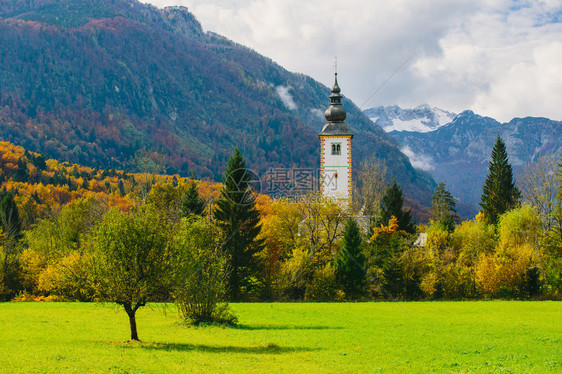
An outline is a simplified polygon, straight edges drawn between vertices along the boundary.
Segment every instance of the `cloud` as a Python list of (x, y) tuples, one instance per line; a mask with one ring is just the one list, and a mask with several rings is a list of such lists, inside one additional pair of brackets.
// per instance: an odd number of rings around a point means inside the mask
[(432, 157), (420, 154), (421, 155), (416, 155), (411, 148), (406, 146), (400, 150), (409, 158), (411, 163), (414, 168), (420, 169), (424, 171), (430, 171), (435, 169), (435, 166), (433, 164), (434, 161)]
[(292, 96), (289, 92), (290, 88), (292, 87), (282, 86), (277, 86), (276, 88), (276, 92), (286, 107), (291, 110), (296, 110), (297, 106), (294, 101)]
[[(558, 2), (538, 1), (514, 2), (504, 1), (491, 8), (484, 8), (467, 19), (463, 24), (453, 28), (440, 41), (443, 53), (439, 55), (419, 59), (414, 66), (420, 82), (438, 81), (442, 84), (426, 84), (428, 101), (435, 105), (460, 110), (467, 109), (505, 121), (517, 116), (549, 116), (555, 119), (562, 119), (562, 106), (558, 104), (561, 98), (561, 75), (562, 61), (560, 54), (560, 41), (562, 37), (562, 5)], [(520, 7), (512, 7), (518, 3)]]
[(474, 104), (478, 111), (506, 121), (516, 116), (522, 117), (529, 116), (543, 116), (562, 120), (562, 115), (559, 109), (562, 105), (562, 42), (551, 42), (544, 45), (535, 47), (531, 52), (530, 61), (519, 62), (497, 76), (495, 80), (489, 85), (489, 89), (477, 95)]
[(311, 108), (310, 111), (312, 114), (313, 115), (318, 117), (319, 119), (324, 120), (325, 118), (325, 111), (320, 109), (315, 108)]
[[(339, 0), (243, 0), (143, 0), (158, 5), (185, 5), (196, 15), (205, 29), (222, 34), (271, 58), (290, 70), (305, 73), (327, 85), (331, 84), (334, 56), (338, 56), (341, 91), (356, 103), (365, 107), (397, 104), (408, 108), (427, 103), (455, 112), (471, 109), (481, 114), (494, 116), (505, 121), (514, 116), (547, 115), (562, 120), (562, 106), (559, 99), (560, 73), (549, 81), (548, 74), (557, 73), (562, 63), (558, 50), (562, 35), (562, 3), (558, 0), (349, 0), (343, 5)], [(392, 77), (370, 101), (366, 99), (390, 77)]]

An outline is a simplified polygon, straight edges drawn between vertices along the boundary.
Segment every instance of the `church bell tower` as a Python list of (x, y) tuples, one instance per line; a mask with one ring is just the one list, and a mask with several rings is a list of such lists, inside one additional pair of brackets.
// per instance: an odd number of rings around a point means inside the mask
[(334, 85), (331, 91), (330, 100), (330, 105), (325, 112), (325, 117), (327, 121), (319, 135), (321, 146), (321, 160), (320, 175), (321, 193), (323, 197), (330, 198), (351, 204), (352, 198), (352, 165), (351, 142), (353, 136), (345, 122), (346, 116), (346, 112), (342, 105), (342, 97), (340, 88), (338, 84), (336, 72)]

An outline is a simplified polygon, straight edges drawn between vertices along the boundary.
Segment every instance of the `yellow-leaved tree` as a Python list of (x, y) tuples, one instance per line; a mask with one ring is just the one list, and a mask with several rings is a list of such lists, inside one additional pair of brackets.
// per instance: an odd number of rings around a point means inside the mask
[(533, 297), (540, 293), (541, 256), (539, 248), (539, 241), (542, 229), (539, 216), (533, 207), (524, 205), (500, 215), (498, 226), (498, 242), (495, 253), (481, 254), (476, 271), (476, 278), (478, 286), (483, 293), (490, 296), (513, 297)]

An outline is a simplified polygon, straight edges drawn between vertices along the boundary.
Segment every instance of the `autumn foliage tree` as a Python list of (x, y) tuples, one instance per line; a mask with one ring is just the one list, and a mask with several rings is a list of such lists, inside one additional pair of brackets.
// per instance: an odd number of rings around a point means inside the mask
[(26, 232), (25, 238), (26, 248), (20, 264), (26, 279), (25, 289), (29, 292), (49, 293), (63, 295), (72, 300), (88, 301), (92, 299), (92, 293), (88, 283), (88, 270), (86, 265), (90, 254), (87, 239), (108, 208), (103, 201), (92, 197), (75, 200), (64, 206), (61, 211), (50, 219), (42, 219)]
[(488, 254), (482, 254), (476, 269), (476, 277), (477, 283), (483, 293), (489, 296), (518, 297), (520, 298), (537, 296), (540, 291), (539, 280), (540, 254), (538, 250), (539, 239), (541, 234), (541, 225), (539, 216), (534, 208), (525, 205), (519, 208), (510, 211), (500, 216), (498, 224), (498, 232), (499, 240), (495, 251)]

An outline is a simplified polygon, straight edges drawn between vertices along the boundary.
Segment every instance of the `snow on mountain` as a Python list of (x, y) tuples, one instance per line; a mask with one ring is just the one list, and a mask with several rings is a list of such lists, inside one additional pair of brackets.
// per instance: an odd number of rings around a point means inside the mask
[(548, 119), (531, 117), (514, 119), (507, 123), (501, 123), (492, 118), (480, 116), (468, 110), (459, 114), (452, 122), (433, 131), (424, 133), (418, 132), (400, 132), (396, 131), (390, 134), (398, 141), (403, 152), (407, 155), (414, 166), (430, 173), (436, 181), (446, 181), (448, 188), (454, 196), (477, 207), (479, 202), (483, 183), (487, 174), (491, 151), (498, 135), (504, 140), (510, 162), (517, 177), (527, 163), (534, 162), (543, 156), (558, 157), (562, 152), (562, 122)]
[(412, 109), (403, 109), (398, 106), (391, 106), (385, 107), (381, 106), (368, 109), (363, 112), (371, 119), (371, 121), (375, 124), (381, 127), (387, 132), (397, 131), (402, 132), (406, 131), (411, 132), (425, 133), (433, 131), (451, 122), (456, 116), (456, 114), (424, 104)]
[(562, 153), (562, 121), (531, 117), (514, 119), (508, 123), (501, 123), (492, 118), (480, 116), (469, 110), (456, 114), (426, 105), (422, 105), (412, 109), (403, 109), (398, 106), (376, 107), (363, 111), (373, 123), (381, 127), (398, 141), (403, 153), (407, 155), (413, 166), (428, 173), (437, 181), (446, 181), (447, 187), (455, 197), (468, 204), (463, 209), (466, 217), (476, 213), (483, 185), (488, 169), (490, 154), (497, 136), (500, 135), (506, 145), (510, 162), (517, 177), (525, 165), (544, 156), (556, 156)]

